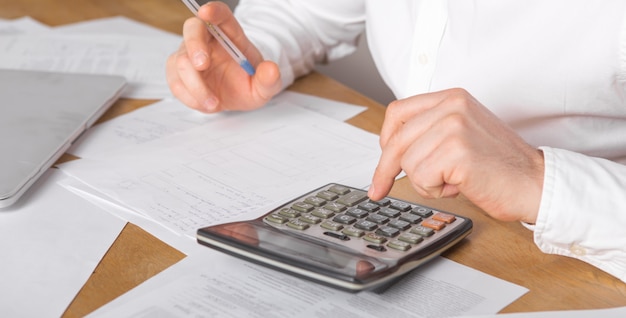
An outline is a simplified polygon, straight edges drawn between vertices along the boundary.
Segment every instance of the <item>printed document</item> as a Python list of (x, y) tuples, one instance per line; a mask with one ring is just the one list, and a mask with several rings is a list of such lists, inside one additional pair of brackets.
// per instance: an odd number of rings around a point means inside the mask
[(198, 228), (226, 221), (255, 217), (283, 201), (330, 182), (339, 182), (361, 188), (368, 186), (380, 154), (377, 136), (349, 125), (292, 104), (281, 103), (254, 111), (222, 113), (209, 125), (204, 125), (141, 145), (123, 148), (92, 158), (81, 159), (60, 165), (62, 170), (100, 192), (109, 199), (129, 208), (177, 233), (195, 238), (195, 233)]
[(248, 317), (279, 318), (306, 317), (443, 317), (463, 315), (494, 314), (528, 291), (527, 289), (487, 275), (441, 257), (412, 272), (382, 293), (366, 292), (355, 294), (337, 290), (287, 275), (207, 249), (204, 255), (189, 256), (152, 279), (94, 312), (91, 317), (229, 317), (244, 318)]

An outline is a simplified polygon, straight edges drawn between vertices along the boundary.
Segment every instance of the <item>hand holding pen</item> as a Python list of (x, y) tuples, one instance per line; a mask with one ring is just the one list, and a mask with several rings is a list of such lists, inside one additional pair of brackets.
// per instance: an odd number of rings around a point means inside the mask
[(281, 90), (281, 82), (278, 66), (270, 61), (265, 61), (256, 47), (249, 41), (228, 7), (220, 2), (211, 2), (199, 8), (194, 0), (182, 0), (192, 12), (196, 13), (198, 18), (191, 18), (186, 21), (183, 28), (183, 42), (178, 50), (168, 58), (166, 70), (168, 83), (174, 95), (189, 107), (203, 112), (212, 113), (227, 110), (251, 110), (262, 106)]

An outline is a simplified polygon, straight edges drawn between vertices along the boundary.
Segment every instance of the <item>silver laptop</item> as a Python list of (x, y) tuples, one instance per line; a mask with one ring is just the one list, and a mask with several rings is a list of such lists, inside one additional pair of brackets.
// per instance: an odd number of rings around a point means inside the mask
[(123, 77), (110, 75), (93, 75), (0, 69), (0, 208), (6, 207), (16, 202), (28, 189), (81, 135), (89, 127), (118, 99), (126, 82)]

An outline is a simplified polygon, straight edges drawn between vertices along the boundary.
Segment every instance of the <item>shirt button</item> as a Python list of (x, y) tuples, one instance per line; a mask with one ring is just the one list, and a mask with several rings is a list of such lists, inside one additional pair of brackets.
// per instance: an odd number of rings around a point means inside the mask
[(418, 55), (418, 60), (421, 65), (425, 65), (428, 64), (429, 60), (428, 55), (424, 53), (422, 53)]
[(572, 244), (569, 249), (571, 253), (572, 253), (577, 256), (582, 256), (586, 255), (586, 249), (576, 244)]

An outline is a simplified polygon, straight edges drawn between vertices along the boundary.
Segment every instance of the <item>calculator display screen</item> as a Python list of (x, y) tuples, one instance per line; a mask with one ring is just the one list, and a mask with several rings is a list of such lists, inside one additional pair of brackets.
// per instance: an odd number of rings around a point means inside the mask
[[(331, 244), (306, 237), (300, 237), (291, 233), (280, 231), (261, 222), (260, 221), (230, 223), (201, 229), (198, 234), (206, 239), (215, 247), (241, 256), (242, 252), (248, 251), (255, 258), (262, 258), (257, 260), (267, 265), (268, 261), (275, 260), (277, 267), (284, 269), (287, 265), (289, 272), (298, 269), (311, 273), (316, 273), (322, 276), (330, 276), (341, 280), (362, 283), (378, 277), (391, 266), (380, 260), (351, 250), (337, 244)], [(218, 243), (223, 241), (223, 245)]]

